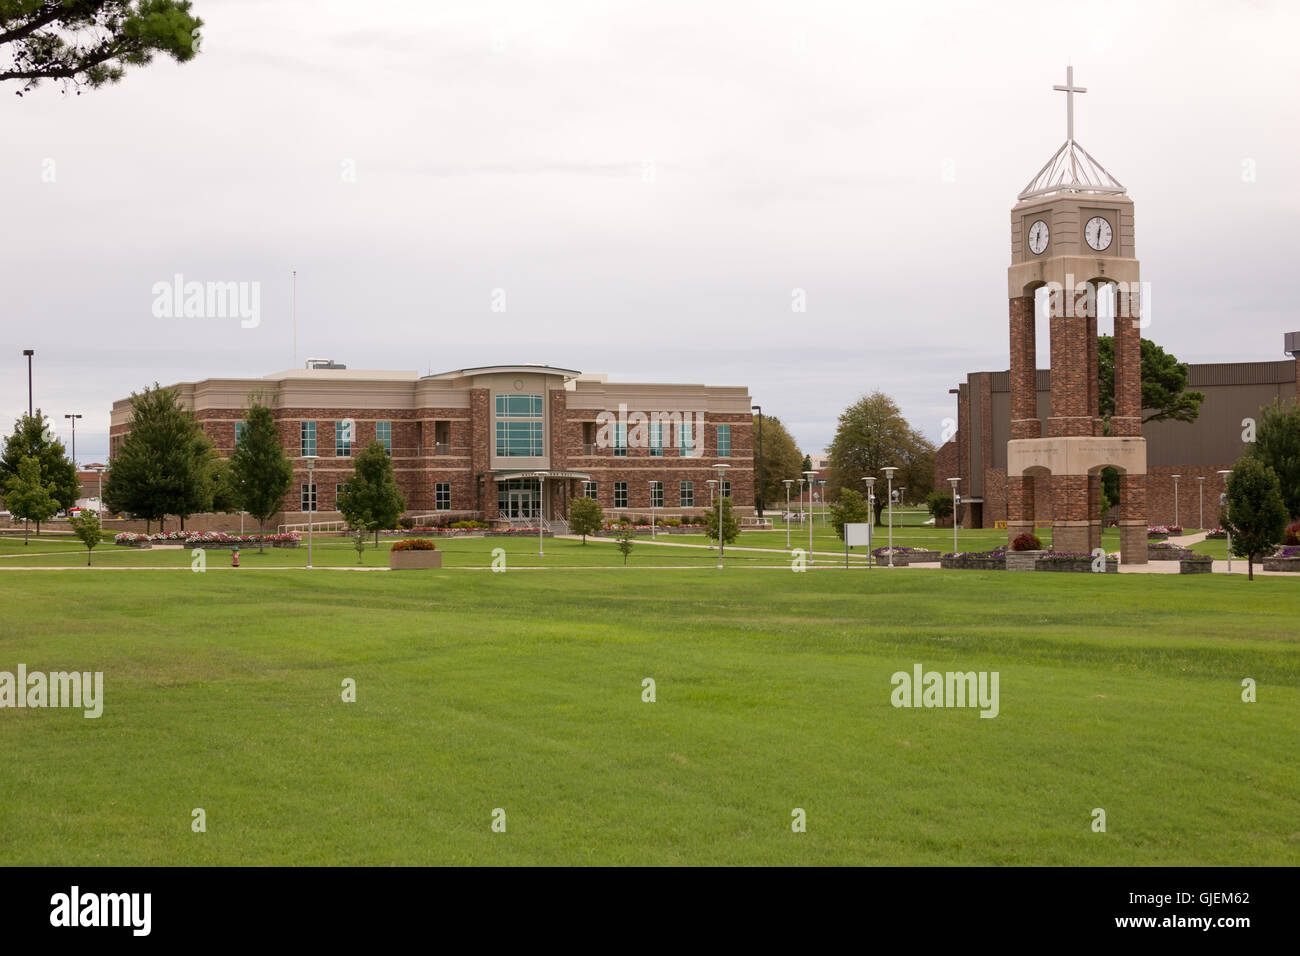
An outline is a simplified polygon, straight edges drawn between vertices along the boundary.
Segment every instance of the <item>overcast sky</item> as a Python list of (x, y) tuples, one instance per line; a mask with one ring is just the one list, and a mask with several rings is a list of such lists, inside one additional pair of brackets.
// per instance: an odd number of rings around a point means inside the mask
[[(65, 412), (82, 412), (77, 458), (104, 460), (110, 403), (149, 383), (265, 374), (291, 367), (290, 270), (297, 268), (297, 359), (327, 356), (355, 368), (434, 370), (520, 361), (607, 372), (616, 380), (741, 384), (810, 451), (824, 447), (844, 406), (876, 388), (893, 395), (913, 423), (935, 441), (956, 406), (948, 391), (970, 371), (1007, 368), (1008, 212), (1020, 190), (1065, 139), (1065, 64), (1075, 64), (1077, 139), (1121, 181), (1134, 199), (1142, 278), (1150, 282), (1154, 323), (1144, 333), (1188, 362), (1279, 360), (1283, 332), (1300, 328), (1296, 299), (1300, 68), (1296, 5), (1265, 3), (916, 4), (783, 2), (317, 2), (193, 0), (205, 24), (201, 54), (186, 66), (162, 59), (108, 89), (66, 95), (51, 83), (21, 98), (0, 86), (0, 176), (7, 185), (0, 275), (5, 345), (0, 352), (0, 412), (5, 428), (27, 405), (24, 348), (35, 348), (35, 396), (68, 440)], [(189, 281), (260, 282), (262, 320), (155, 318), (153, 286), (180, 273)], [(792, 313), (794, 289), (805, 290), (807, 312)], [(494, 289), (504, 290), (505, 312), (493, 312)]]

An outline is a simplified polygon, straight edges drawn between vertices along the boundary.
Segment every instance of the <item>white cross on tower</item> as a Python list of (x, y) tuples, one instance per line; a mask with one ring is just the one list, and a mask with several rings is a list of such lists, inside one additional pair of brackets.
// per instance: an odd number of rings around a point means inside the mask
[(1066, 85), (1054, 85), (1053, 90), (1067, 92), (1067, 141), (1073, 141), (1073, 94), (1078, 93), (1087, 93), (1086, 88), (1073, 86), (1073, 68), (1071, 64), (1067, 69)]

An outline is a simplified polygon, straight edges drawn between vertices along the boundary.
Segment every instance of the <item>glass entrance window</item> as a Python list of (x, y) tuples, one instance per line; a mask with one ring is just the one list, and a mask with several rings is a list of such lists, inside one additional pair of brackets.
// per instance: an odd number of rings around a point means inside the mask
[(541, 500), (540, 479), (516, 478), (499, 481), (497, 485), (498, 491), (498, 511), (500, 517), (513, 520), (539, 517)]

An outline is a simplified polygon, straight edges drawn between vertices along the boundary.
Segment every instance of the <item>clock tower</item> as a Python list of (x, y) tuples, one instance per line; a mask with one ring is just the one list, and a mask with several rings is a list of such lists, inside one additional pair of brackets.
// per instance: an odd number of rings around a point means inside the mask
[[(1087, 91), (1073, 84), (1073, 68), (1068, 66), (1066, 84), (1053, 89), (1067, 93), (1067, 139), (1019, 195), (1011, 214), (1011, 264), (1008, 269), (1011, 422), (1007, 453), (1008, 540), (1034, 528), (1036, 515), (1051, 512), (1054, 551), (1089, 552), (1101, 546), (1101, 469), (1114, 466), (1120, 473), (1119, 517), (1122, 561), (1126, 564), (1146, 562), (1145, 445), (1141, 423), (1140, 341), (1141, 288), (1135, 248), (1133, 204), (1124, 187), (1074, 139), (1073, 95)], [(1114, 405), (1107, 424), (1099, 404), (1097, 311), (1100, 299), (1114, 302)], [(1039, 409), (1036, 364), (1036, 297), (1043, 288), (1050, 338), (1050, 390), (1046, 408)]]

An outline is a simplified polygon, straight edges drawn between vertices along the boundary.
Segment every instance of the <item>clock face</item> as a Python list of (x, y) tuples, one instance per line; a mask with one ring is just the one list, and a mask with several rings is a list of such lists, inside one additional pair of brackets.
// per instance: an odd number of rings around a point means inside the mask
[(1028, 235), (1029, 248), (1034, 255), (1039, 255), (1045, 250), (1048, 244), (1050, 235), (1048, 227), (1044, 220), (1038, 219), (1031, 226)]
[(1110, 246), (1113, 236), (1112, 228), (1108, 220), (1100, 216), (1089, 219), (1085, 226), (1085, 238), (1089, 246), (1096, 251), (1103, 251)]

